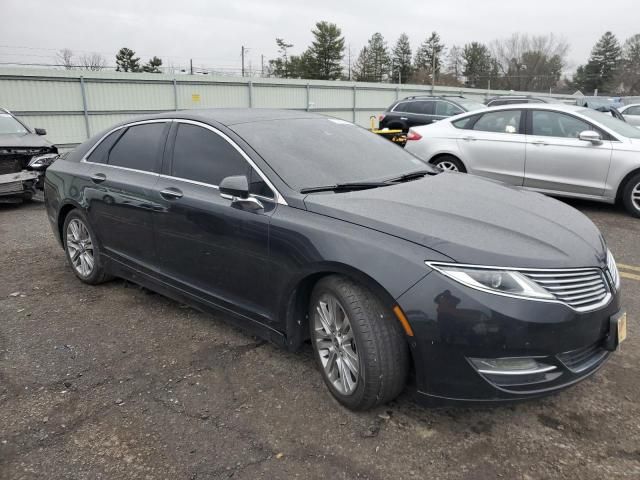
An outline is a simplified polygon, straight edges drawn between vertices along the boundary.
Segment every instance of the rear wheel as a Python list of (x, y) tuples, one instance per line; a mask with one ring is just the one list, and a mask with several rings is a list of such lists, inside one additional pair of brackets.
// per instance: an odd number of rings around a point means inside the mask
[(77, 209), (71, 211), (65, 219), (63, 230), (63, 239), (66, 256), (69, 263), (76, 276), (85, 283), (92, 284), (98, 284), (110, 279), (105, 270), (100, 255), (100, 251), (96, 236), (87, 219), (83, 212)]
[(466, 173), (466, 169), (462, 163), (459, 159), (451, 155), (443, 155), (431, 161), (431, 164), (440, 168), (443, 170), (455, 171), (456, 172)]
[(315, 357), (325, 382), (332, 394), (341, 403), (352, 410), (365, 410), (394, 399), (404, 388), (409, 366), (409, 355), (408, 346), (399, 323), (372, 293), (360, 285), (342, 276), (333, 275), (323, 279), (315, 286), (311, 299), (309, 317), (310, 331)]
[(640, 217), (640, 173), (637, 173), (627, 182), (624, 188), (622, 196), (625, 207), (629, 213), (636, 217)]

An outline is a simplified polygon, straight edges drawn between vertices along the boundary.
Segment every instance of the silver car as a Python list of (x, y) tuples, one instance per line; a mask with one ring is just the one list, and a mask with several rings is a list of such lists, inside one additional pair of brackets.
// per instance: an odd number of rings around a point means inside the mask
[(640, 218), (640, 130), (607, 114), (583, 107), (555, 104), (521, 104), (489, 108), (448, 118), (430, 125), (411, 128), (408, 134), (406, 149), (423, 160), (448, 170), (475, 174), (551, 195), (582, 198), (610, 203), (621, 201), (632, 215)]
[(623, 115), (626, 121), (630, 124), (636, 127), (640, 128), (640, 104), (630, 104), (625, 106), (618, 109)]

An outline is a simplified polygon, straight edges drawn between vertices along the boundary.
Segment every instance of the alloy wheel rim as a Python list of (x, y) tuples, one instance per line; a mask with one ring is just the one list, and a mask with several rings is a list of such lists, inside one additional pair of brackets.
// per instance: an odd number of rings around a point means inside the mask
[(447, 161), (446, 160), (438, 163), (437, 165), (444, 170), (454, 171), (457, 172), (459, 171), (457, 167), (453, 162)]
[(640, 210), (640, 183), (638, 183), (634, 188), (631, 193), (631, 199), (633, 204), (636, 209)]
[(66, 242), (68, 253), (72, 266), (77, 273), (83, 277), (89, 277), (93, 271), (95, 265), (93, 243), (88, 229), (84, 223), (78, 219), (73, 218), (68, 224)]
[(344, 395), (351, 395), (356, 389), (358, 382), (360, 367), (358, 353), (349, 318), (341, 304), (333, 295), (325, 294), (319, 300), (315, 308), (314, 323), (315, 340), (318, 354), (327, 377), (337, 391)]

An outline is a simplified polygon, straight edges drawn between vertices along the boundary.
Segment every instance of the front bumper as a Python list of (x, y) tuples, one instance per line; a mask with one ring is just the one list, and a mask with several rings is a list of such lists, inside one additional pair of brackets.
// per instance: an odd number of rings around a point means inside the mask
[(23, 170), (19, 172), (0, 175), (0, 197), (22, 197), (34, 195), (36, 186), (41, 183), (42, 172)]
[[(605, 340), (610, 332), (610, 320), (620, 309), (618, 292), (614, 292), (609, 303), (596, 311), (580, 313), (565, 305), (495, 295), (466, 287), (436, 272), (432, 272), (397, 299), (415, 332), (410, 344), (415, 364), (418, 400), (425, 403), (476, 402), (495, 402), (527, 399), (549, 394), (577, 383), (597, 371), (605, 362), (611, 353), (604, 348)], [(469, 358), (494, 358), (522, 357), (534, 358), (545, 365), (554, 366), (553, 370), (533, 375), (509, 376), (480, 373)]]

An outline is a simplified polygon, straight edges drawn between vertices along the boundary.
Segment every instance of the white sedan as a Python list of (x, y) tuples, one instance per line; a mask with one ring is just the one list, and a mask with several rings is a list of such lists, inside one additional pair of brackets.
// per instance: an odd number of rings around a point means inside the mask
[(588, 108), (557, 104), (521, 104), (489, 108), (459, 115), (429, 125), (410, 128), (405, 148), (423, 160), (446, 170), (475, 174), (551, 195), (582, 198), (610, 203), (621, 201), (632, 215), (640, 217), (640, 130), (609, 115)]
[(640, 104), (629, 104), (631, 105), (626, 105), (618, 109), (628, 123), (640, 129)]

